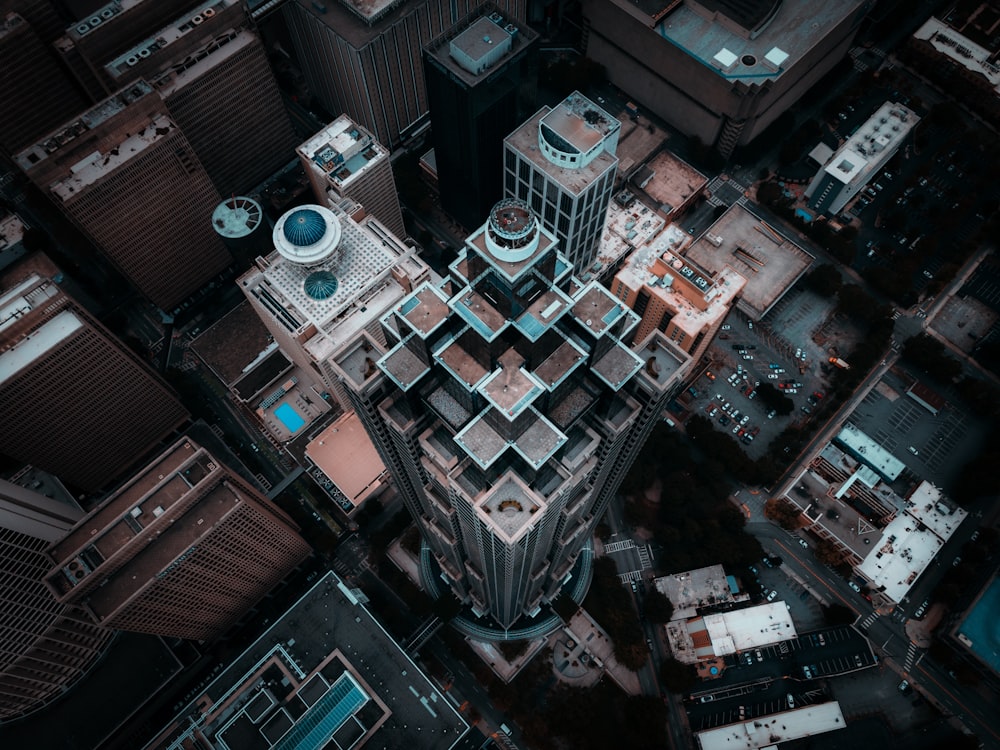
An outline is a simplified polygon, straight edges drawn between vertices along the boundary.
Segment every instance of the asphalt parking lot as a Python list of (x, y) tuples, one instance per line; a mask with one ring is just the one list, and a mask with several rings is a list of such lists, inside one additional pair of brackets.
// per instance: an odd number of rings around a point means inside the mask
[[(827, 385), (822, 370), (828, 354), (814, 342), (814, 331), (823, 326), (830, 311), (830, 303), (810, 293), (793, 293), (787, 302), (780, 303), (772, 324), (770, 315), (765, 324), (750, 324), (738, 314), (730, 315), (708, 353), (712, 361), (687, 393), (685, 399), (690, 410), (711, 419), (718, 430), (727, 432), (744, 444), (747, 454), (755, 458), (765, 453), (769, 442), (792, 421), (806, 420), (813, 409), (808, 400), (814, 392), (826, 393)], [(782, 391), (796, 404), (791, 415), (768, 417), (769, 410), (753, 392), (765, 382)]]
[(976, 453), (989, 428), (986, 422), (965, 411), (956, 395), (945, 389), (926, 383), (941, 400), (936, 415), (905, 394), (917, 380), (914, 375), (898, 365), (885, 375), (878, 385), (866, 396), (849, 420), (903, 463), (917, 476), (944, 487), (951, 486), (964, 466)]

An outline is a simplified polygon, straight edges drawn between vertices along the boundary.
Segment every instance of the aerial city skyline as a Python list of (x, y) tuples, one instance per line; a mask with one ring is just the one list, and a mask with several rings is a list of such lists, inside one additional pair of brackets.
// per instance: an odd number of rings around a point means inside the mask
[(995, 747), (1000, 599), (995, 417), (1000, 417), (1000, 271), (993, 251), (998, 219), (1000, 1), (968, 0), (907, 6), (887, 0), (586, 0), (581, 3), (412, 0), (0, 0), (0, 583), (0, 745), (44, 750), (608, 747), (660, 748)]

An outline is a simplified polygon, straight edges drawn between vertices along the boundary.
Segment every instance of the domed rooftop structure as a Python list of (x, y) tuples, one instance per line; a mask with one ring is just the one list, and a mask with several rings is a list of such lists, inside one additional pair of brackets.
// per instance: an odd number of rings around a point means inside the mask
[(321, 301), (331, 298), (336, 292), (339, 287), (339, 282), (336, 276), (328, 270), (319, 270), (311, 273), (304, 279), (304, 288), (307, 295), (314, 300)]
[(288, 212), (279, 219), (274, 228), (273, 237), (275, 247), (281, 256), (299, 265), (312, 266), (328, 260), (337, 250), (341, 237), (341, 226), (339, 220), (332, 211), (320, 205), (309, 205), (299, 207)]
[(305, 208), (293, 211), (285, 220), (283, 231), (286, 239), (296, 245), (303, 246), (312, 245), (320, 241), (326, 232), (326, 225), (321, 215), (313, 209)]

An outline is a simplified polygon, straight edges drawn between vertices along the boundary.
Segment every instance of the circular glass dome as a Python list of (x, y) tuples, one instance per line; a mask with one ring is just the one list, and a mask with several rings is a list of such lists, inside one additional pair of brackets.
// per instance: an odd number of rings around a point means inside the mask
[(305, 279), (304, 286), (306, 294), (311, 298), (318, 301), (326, 300), (332, 297), (336, 292), (339, 286), (338, 279), (331, 272), (324, 270), (320, 270), (309, 274)]
[(324, 219), (317, 210), (307, 208), (303, 208), (294, 211), (285, 218), (283, 232), (287, 240), (296, 246), (307, 246), (315, 244), (321, 240), (326, 232), (327, 227)]
[(275, 248), (285, 259), (306, 267), (335, 262), (342, 233), (341, 221), (330, 209), (317, 205), (309, 205), (294, 209), (283, 215), (275, 225), (272, 235)]

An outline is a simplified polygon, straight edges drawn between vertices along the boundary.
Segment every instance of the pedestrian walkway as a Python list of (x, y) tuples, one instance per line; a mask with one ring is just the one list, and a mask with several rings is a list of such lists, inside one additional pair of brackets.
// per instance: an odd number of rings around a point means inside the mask
[(923, 656), (924, 651), (915, 644), (911, 642), (908, 647), (903, 666), (903, 672), (908, 674)]
[(858, 626), (860, 630), (868, 630), (879, 616), (878, 612), (874, 611), (868, 615)]
[(634, 540), (630, 539), (626, 539), (626, 540), (605, 544), (604, 547), (606, 553), (612, 553), (634, 548), (636, 546)]

